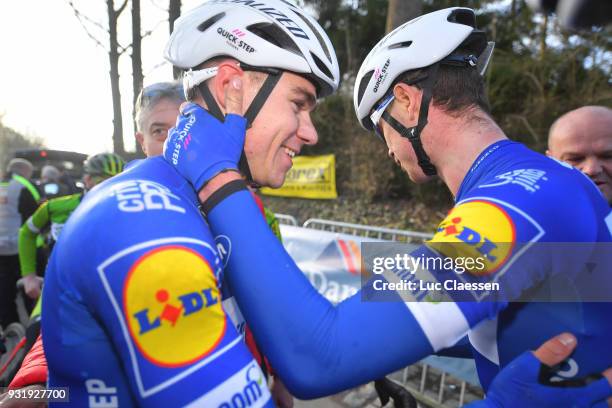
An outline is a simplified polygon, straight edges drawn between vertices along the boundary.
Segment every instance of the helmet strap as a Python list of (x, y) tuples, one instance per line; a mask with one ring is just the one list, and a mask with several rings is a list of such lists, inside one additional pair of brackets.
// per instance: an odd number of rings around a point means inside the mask
[[(247, 121), (247, 130), (251, 127), (254, 120), (282, 76), (282, 72), (273, 73), (270, 72), (256, 95), (244, 115)], [(239, 168), (245, 176), (248, 183), (253, 187), (259, 187), (259, 185), (253, 180), (252, 175), (244, 149), (243, 148), (239, 163)]]
[[(251, 127), (254, 120), (282, 76), (282, 71), (274, 69), (252, 69), (258, 71), (262, 71), (268, 74), (264, 82), (245, 113), (244, 116), (247, 121), (247, 130)], [(209, 113), (222, 122), (224, 121), (224, 116), (206, 83), (202, 83), (197, 87), (208, 108)], [(254, 187), (258, 187), (257, 183), (254, 182), (248, 161), (243, 148), (239, 163), (239, 168), (249, 184)], [(241, 63), (244, 70), (248, 70), (250, 68)]]
[(413, 127), (406, 127), (394, 118), (386, 110), (381, 117), (390, 124), (389, 125), (403, 137), (407, 138), (410, 142), (416, 155), (419, 166), (426, 175), (433, 176), (437, 174), (437, 171), (423, 147), (421, 137), (421, 132), (428, 122), (428, 116), (429, 104), (431, 100), (433, 87), (437, 78), (438, 63), (437, 63), (428, 68), (427, 78), (423, 81), (421, 103), (417, 125)]

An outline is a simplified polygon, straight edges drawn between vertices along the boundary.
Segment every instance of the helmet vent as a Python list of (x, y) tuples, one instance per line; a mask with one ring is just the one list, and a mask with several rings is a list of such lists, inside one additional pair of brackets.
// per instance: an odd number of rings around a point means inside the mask
[(322, 72), (329, 78), (333, 81), (334, 79), (332, 74), (329, 70), (328, 68), (319, 57), (314, 54), (315, 53), (310, 52), (312, 58), (319, 69)]
[(374, 72), (374, 70), (372, 70), (364, 75), (359, 85), (358, 94), (358, 104), (360, 104), (364, 94), (372, 76), (373, 76)]
[(200, 32), (204, 32), (212, 25), (218, 21), (225, 16), (225, 12), (222, 12), (201, 23), (201, 24), (197, 26), (197, 28)]
[(394, 44), (388, 47), (388, 49), (389, 49), (408, 48), (412, 43), (412, 41), (404, 41), (406, 42), (402, 42)]
[(319, 31), (312, 24), (308, 19), (301, 14), (294, 10), (293, 10), (295, 13), (306, 24), (315, 35), (328, 60), (330, 63), (332, 59), (330, 52), (326, 45), (326, 44)]
[(447, 21), (460, 24), (466, 25), (475, 28), (476, 24), (475, 16), (472, 10), (466, 9), (456, 9), (449, 14)]
[(299, 48), (286, 32), (285, 33), (282, 29), (271, 23), (259, 23), (248, 26), (247, 30), (261, 38), (279, 47), (297, 54), (301, 54)]

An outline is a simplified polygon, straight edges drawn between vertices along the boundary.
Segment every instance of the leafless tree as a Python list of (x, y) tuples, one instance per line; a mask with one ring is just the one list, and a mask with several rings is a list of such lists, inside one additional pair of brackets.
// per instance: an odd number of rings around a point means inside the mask
[[(140, 0), (132, 0), (132, 52), (131, 56), (133, 83), (133, 102), (132, 106), (135, 106), (138, 95), (143, 85), (143, 77), (141, 47), (143, 37), (141, 31)], [(139, 143), (135, 139), (135, 150), (137, 154), (141, 154), (142, 150)], [(134, 129), (137, 128), (134, 117)]]
[[(170, 34), (173, 32), (175, 20), (180, 16), (181, 8), (181, 0), (169, 0), (168, 15), (169, 26), (169, 30)], [(178, 79), (180, 75), (180, 70), (173, 66), (173, 78)]]
[[(122, 114), (121, 107), (121, 98), (119, 86), (119, 70), (118, 65), (120, 56), (130, 47), (124, 47), (119, 44), (117, 34), (118, 18), (127, 6), (127, 0), (123, 0), (122, 4), (116, 10), (114, 4), (114, 0), (106, 0), (108, 23), (106, 27), (100, 23), (88, 17), (77, 8), (72, 0), (69, 0), (68, 3), (88, 36), (99, 46), (106, 50), (109, 56), (110, 68), (109, 73), (110, 77), (113, 108), (113, 147), (115, 152), (119, 154), (124, 154), (125, 152), (123, 141)], [(103, 43), (92, 31), (93, 28), (101, 30), (107, 34), (109, 47), (107, 48)]]

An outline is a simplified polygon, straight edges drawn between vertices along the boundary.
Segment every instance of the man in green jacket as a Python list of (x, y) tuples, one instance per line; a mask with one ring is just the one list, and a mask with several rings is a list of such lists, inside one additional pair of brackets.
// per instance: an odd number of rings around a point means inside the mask
[[(36, 236), (47, 231), (47, 242), (50, 250), (58, 238), (63, 226), (71, 214), (81, 201), (83, 192), (71, 195), (54, 198), (45, 202), (28, 218), (19, 231), (19, 259), (21, 270), (21, 274), (24, 278), (24, 289), (29, 298), (36, 299), (40, 296), (41, 280), (36, 273), (37, 268), (36, 249)], [(86, 191), (92, 188), (97, 184), (121, 172), (124, 166), (124, 160), (119, 156), (112, 153), (102, 153), (89, 157), (84, 164), (84, 182)]]

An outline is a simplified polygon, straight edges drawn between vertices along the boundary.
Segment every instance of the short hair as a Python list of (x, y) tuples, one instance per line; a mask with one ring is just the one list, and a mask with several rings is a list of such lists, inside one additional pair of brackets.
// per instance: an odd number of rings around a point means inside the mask
[[(434, 105), (442, 109), (451, 116), (456, 117), (461, 116), (473, 108), (478, 108), (490, 116), (490, 107), (486, 93), (483, 78), (475, 67), (440, 64), (438, 67), (437, 78), (432, 91), (432, 100)], [(419, 69), (406, 72), (399, 76), (395, 83), (401, 82), (416, 86), (417, 88), (422, 89), (421, 82), (425, 77), (426, 69)], [(468, 54), (474, 50), (458, 48), (455, 52), (461, 54)]]
[(49, 165), (45, 165), (41, 170), (41, 179), (52, 181), (58, 181), (60, 176), (60, 172), (55, 166)]
[(134, 108), (134, 112), (137, 129), (138, 131), (142, 131), (144, 127), (144, 120), (145, 114), (149, 111), (162, 100), (166, 99), (180, 103), (184, 102), (185, 100), (182, 84), (177, 81), (171, 82), (159, 82), (143, 88), (139, 94)]
[(24, 177), (33, 171), (33, 165), (27, 160), (20, 158), (14, 158), (8, 163), (7, 170), (8, 173), (16, 174)]

